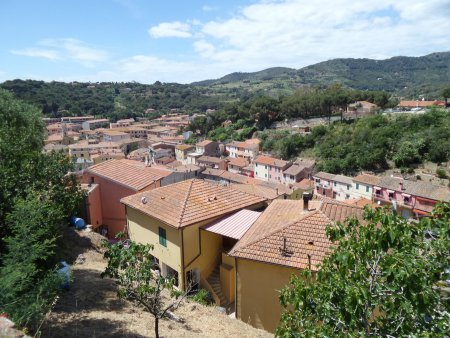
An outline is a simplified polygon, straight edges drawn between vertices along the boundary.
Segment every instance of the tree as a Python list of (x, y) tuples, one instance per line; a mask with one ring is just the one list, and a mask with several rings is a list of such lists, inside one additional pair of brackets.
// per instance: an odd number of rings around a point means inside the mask
[(60, 282), (55, 273), (57, 263), (61, 258), (61, 248), (64, 244), (61, 239), (64, 228), (68, 225), (70, 217), (75, 215), (84, 195), (79, 186), (74, 175), (67, 174), (73, 170), (73, 164), (69, 158), (59, 153), (42, 154), (43, 126), (39, 112), (36, 108), (16, 100), (8, 93), (0, 91), (0, 117), (3, 121), (0, 125), (0, 296), (0, 313), (5, 312), (18, 326), (26, 326), (30, 331), (36, 328), (38, 323), (49, 308), (60, 288)]
[(303, 271), (301, 277), (295, 276), (291, 278), (290, 285), (282, 290), (280, 297), (281, 304), (285, 307), (277, 332), (280, 337), (319, 337), (420, 336), (443, 336), (450, 331), (450, 304), (441, 295), (438, 286), (444, 269), (448, 267), (448, 258), (450, 246), (450, 208), (448, 204), (440, 204), (435, 209), (432, 217), (423, 219), (419, 222), (409, 222), (388, 209), (371, 210), (366, 208), (363, 222), (352, 219), (327, 228), (327, 235), (336, 248), (324, 260), (316, 275), (312, 274), (310, 270)]
[[(141, 244), (127, 240), (108, 245), (104, 257), (108, 260), (108, 264), (105, 270), (102, 274), (102, 277), (110, 277), (114, 279), (118, 286), (118, 297), (127, 299), (141, 305), (153, 315), (155, 322), (155, 337), (159, 338), (159, 320), (167, 315), (170, 310), (176, 309), (182, 300), (187, 296), (187, 292), (181, 293), (174, 288), (174, 280), (165, 278), (158, 273), (152, 271), (154, 268), (154, 257), (150, 254), (154, 247), (149, 244)], [(165, 301), (163, 292), (168, 292), (171, 301)]]
[(445, 87), (442, 91), (442, 96), (444, 99), (445, 103), (445, 107), (448, 107), (448, 100), (450, 97), (450, 86)]

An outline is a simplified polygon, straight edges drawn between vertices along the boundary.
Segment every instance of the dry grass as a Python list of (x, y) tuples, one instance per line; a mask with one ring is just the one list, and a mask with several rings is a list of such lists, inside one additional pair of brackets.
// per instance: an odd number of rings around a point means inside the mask
[[(69, 291), (63, 293), (42, 326), (42, 337), (153, 337), (153, 317), (149, 313), (127, 301), (122, 301), (117, 298), (116, 291), (116, 286), (111, 279), (101, 279), (100, 274), (104, 269), (106, 265), (99, 247), (102, 237), (94, 233), (77, 233), (72, 231), (68, 233), (67, 240), (71, 246), (72, 260), (81, 252), (86, 259), (84, 263), (73, 265), (73, 271), (74, 281)], [(213, 307), (208, 307), (185, 300), (174, 313), (185, 320), (184, 324), (164, 319), (160, 323), (160, 337), (271, 337), (272, 335), (264, 331), (256, 329), (236, 319), (232, 319), (218, 311)]]

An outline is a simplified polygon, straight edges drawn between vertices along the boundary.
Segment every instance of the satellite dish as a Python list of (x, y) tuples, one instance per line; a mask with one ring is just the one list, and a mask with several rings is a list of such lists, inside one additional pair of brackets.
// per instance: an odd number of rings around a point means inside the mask
[(142, 204), (146, 204), (148, 202), (146, 197), (144, 195), (141, 199), (141, 202)]

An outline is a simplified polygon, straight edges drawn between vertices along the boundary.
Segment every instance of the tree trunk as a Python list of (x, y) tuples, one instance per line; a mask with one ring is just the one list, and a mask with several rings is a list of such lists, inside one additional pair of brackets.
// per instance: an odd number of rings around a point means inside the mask
[(155, 337), (158, 338), (159, 338), (159, 319), (156, 315), (155, 318), (155, 327), (154, 325), (155, 331)]

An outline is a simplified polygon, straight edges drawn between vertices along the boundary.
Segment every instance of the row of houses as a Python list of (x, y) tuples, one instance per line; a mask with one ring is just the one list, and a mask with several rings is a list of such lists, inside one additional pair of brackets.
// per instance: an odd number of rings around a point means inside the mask
[[(277, 291), (287, 284), (291, 275), (297, 274), (305, 267), (317, 272), (318, 265), (329, 250), (331, 245), (326, 237), (325, 226), (351, 215), (358, 216), (363, 211), (361, 207), (325, 198), (318, 200), (289, 199), (293, 190), (284, 185), (272, 183), (217, 169), (203, 169), (192, 165), (178, 166), (175, 171), (146, 165), (142, 162), (123, 159), (107, 161), (87, 168), (82, 174), (82, 183), (88, 194), (85, 213), (89, 224), (98, 231), (112, 239), (118, 231), (125, 231), (132, 241), (152, 244), (155, 267), (163, 276), (174, 278), (180, 290), (204, 288), (210, 292), (216, 304), (256, 327), (274, 332), (281, 313)], [(221, 180), (227, 180), (228, 184), (222, 184)]]
[(376, 203), (379, 205), (392, 205), (403, 217), (408, 219), (412, 218), (416, 219), (430, 214), (435, 204), (439, 201), (450, 202), (450, 190), (444, 186), (436, 185), (418, 180), (406, 180), (400, 177), (390, 177), (386, 176), (382, 177), (366, 174), (362, 174), (355, 177), (350, 177), (342, 175), (336, 175), (324, 172), (317, 172), (313, 177), (316, 194), (342, 201), (356, 199), (365, 199)]

